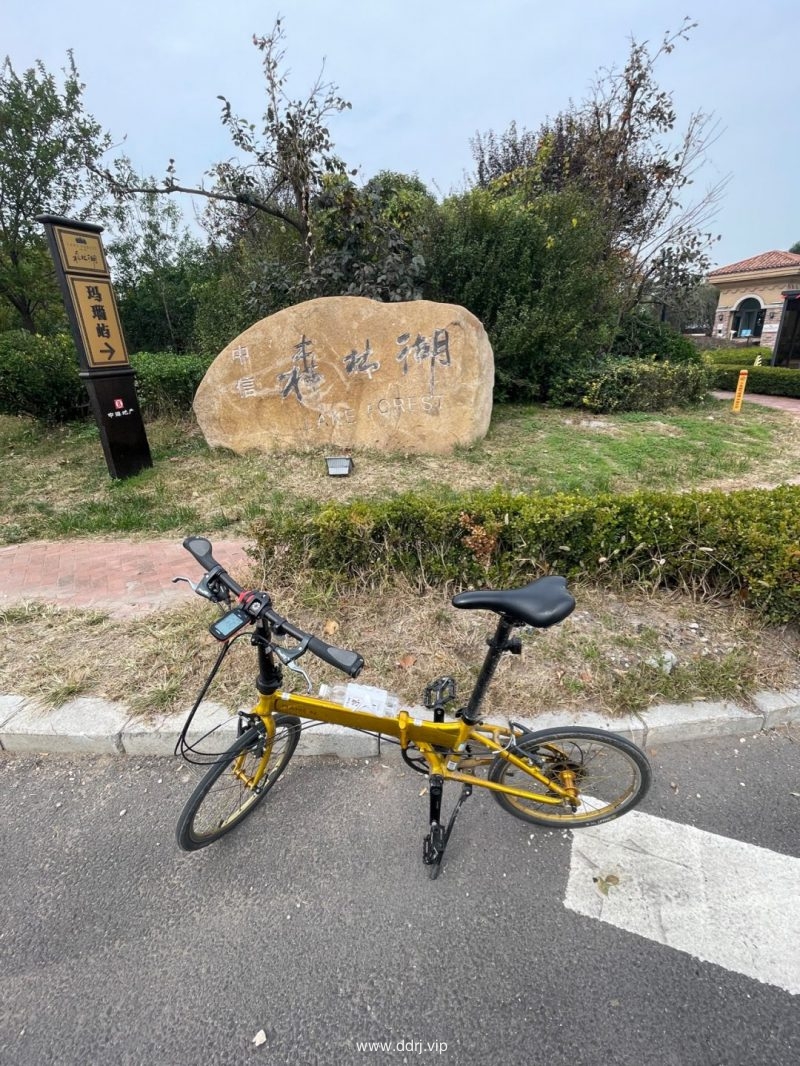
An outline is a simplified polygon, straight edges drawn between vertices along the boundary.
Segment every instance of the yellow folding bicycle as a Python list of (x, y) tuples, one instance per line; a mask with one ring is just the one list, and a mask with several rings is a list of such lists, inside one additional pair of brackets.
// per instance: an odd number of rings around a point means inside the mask
[[(248, 634), (258, 656), (258, 701), (251, 711), (239, 715), (237, 740), (215, 759), (184, 807), (176, 832), (179, 846), (189, 852), (207, 846), (234, 828), (263, 801), (286, 767), (297, 746), (303, 720), (332, 723), (380, 736), (399, 745), (405, 763), (428, 778), (430, 825), (423, 843), (423, 861), (436, 878), (458, 812), (475, 785), (488, 790), (506, 811), (532, 824), (576, 828), (615, 819), (638, 804), (649, 789), (651, 771), (645, 755), (634, 743), (614, 733), (574, 726), (535, 731), (516, 721), (500, 724), (484, 721), (479, 710), (502, 654), (520, 654), (522, 641), (512, 631), (523, 626), (543, 629), (563, 621), (576, 606), (563, 577), (546, 576), (518, 589), (465, 591), (451, 599), (455, 608), (489, 610), (500, 617), (470, 698), (445, 721), (446, 708), (457, 700), (453, 678), (438, 678), (426, 687), (424, 701), (430, 717), (403, 710), (391, 717), (355, 709), (310, 694), (313, 686), (298, 661), (307, 651), (355, 679), (365, 663), (359, 653), (338, 648), (300, 629), (275, 611), (268, 592), (243, 589), (213, 557), (211, 543), (203, 537), (188, 537), (183, 544), (206, 572), (193, 591), (227, 609), (209, 628), (223, 646), (175, 748), (191, 760), (192, 746), (185, 740), (192, 715), (204, 697), (233, 640)], [(442, 786), (447, 780), (463, 785), (447, 824), (442, 823)], [(284, 667), (303, 675), (308, 687), (307, 695), (282, 689)]]

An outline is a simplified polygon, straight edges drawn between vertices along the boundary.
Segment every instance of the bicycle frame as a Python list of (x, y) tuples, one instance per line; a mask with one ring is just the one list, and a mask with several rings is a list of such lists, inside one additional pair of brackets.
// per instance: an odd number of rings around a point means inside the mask
[[(513, 730), (508, 727), (492, 723), (471, 724), (463, 718), (451, 723), (440, 723), (416, 718), (403, 709), (395, 716), (387, 717), (349, 708), (318, 697), (276, 690), (273, 694), (262, 694), (250, 713), (261, 720), (270, 739), (275, 733), (273, 714), (286, 714), (372, 733), (378, 733), (397, 739), (404, 749), (412, 742), (423, 755), (432, 773), (438, 775), (444, 780), (452, 780), (523, 798), (532, 798), (541, 803), (559, 806), (563, 801), (577, 798), (576, 788), (566, 788), (544, 774), (535, 766), (512, 753), (508, 748), (516, 739)], [(509, 762), (547, 788), (549, 794), (532, 793), (529, 789), (519, 789), (483, 779), (474, 774), (459, 772), (451, 763), (458, 763), (463, 757), (460, 750), (472, 740)], [(252, 787), (257, 786), (263, 768), (259, 767), (253, 776)]]
[[(284, 714), (395, 738), (404, 750), (412, 743), (426, 761), (431, 777), (455, 781), (556, 807), (578, 799), (576, 783), (569, 774), (563, 784), (547, 776), (529, 761), (521, 758), (510, 750), (517, 738), (512, 728), (482, 721), (479, 709), (503, 652), (519, 652), (521, 645), (518, 638), (512, 638), (514, 623), (500, 616), (494, 636), (488, 640), (488, 651), (471, 696), (456, 722), (448, 723), (417, 718), (402, 709), (396, 716), (385, 716), (346, 707), (319, 697), (281, 690), (282, 670), (276, 661), (269, 628), (259, 621), (254, 640), (258, 656), (259, 670), (256, 686), (260, 694), (258, 703), (250, 714), (261, 719), (270, 742), (275, 732), (274, 714)], [(472, 740), (516, 767), (546, 789), (546, 794), (517, 788), (458, 771), (463, 749)], [(246, 783), (248, 787), (257, 787), (263, 773), (264, 760)], [(484, 759), (478, 764), (484, 764), (492, 759)]]

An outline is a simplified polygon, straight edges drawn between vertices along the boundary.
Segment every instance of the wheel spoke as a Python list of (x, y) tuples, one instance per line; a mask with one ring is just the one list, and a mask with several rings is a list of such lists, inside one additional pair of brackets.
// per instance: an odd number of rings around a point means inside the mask
[[(194, 850), (212, 842), (235, 826), (263, 799), (283, 772), (296, 747), (300, 728), (299, 719), (278, 715), (275, 720), (278, 727), (273, 738), (268, 741), (261, 726), (254, 727), (242, 735), (231, 748), (212, 765), (188, 802), (178, 826), (178, 843), (186, 850)], [(260, 780), (251, 788), (242, 777), (251, 782), (260, 773)]]
[(541, 797), (559, 795), (555, 788), (549, 791), (523, 770), (498, 756), (490, 772), (490, 780), (530, 793), (524, 796), (494, 793), (498, 803), (510, 812), (527, 821), (544, 824), (583, 825), (594, 824), (616, 817), (639, 802), (648, 789), (650, 773), (646, 758), (640, 750), (623, 738), (595, 730), (577, 728), (542, 732), (521, 737), (518, 746), (536, 767), (557, 785), (563, 788), (567, 782), (577, 788), (577, 802), (574, 806), (566, 799), (559, 805), (545, 802)]

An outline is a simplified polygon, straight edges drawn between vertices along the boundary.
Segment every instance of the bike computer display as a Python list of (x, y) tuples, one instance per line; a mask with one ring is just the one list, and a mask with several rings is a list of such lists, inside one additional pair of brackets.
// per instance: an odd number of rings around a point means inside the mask
[(209, 626), (209, 630), (214, 637), (219, 641), (223, 641), (227, 640), (253, 621), (252, 616), (245, 611), (238, 608), (225, 614), (215, 622)]

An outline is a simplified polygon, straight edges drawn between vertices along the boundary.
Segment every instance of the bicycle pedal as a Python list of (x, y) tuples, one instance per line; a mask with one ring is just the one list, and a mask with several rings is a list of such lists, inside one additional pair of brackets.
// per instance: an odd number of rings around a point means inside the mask
[(431, 681), (425, 688), (423, 698), (424, 706), (428, 709), (434, 709), (438, 707), (442, 707), (456, 699), (456, 683), (452, 677), (444, 676)]

